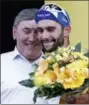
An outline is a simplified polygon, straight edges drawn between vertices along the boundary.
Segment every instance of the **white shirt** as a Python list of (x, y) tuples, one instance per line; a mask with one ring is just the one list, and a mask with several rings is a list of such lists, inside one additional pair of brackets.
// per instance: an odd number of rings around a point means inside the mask
[[(18, 83), (21, 81), (29, 78), (29, 75), (27, 75), (33, 71), (33, 65), (34, 63), (38, 64), (40, 58), (42, 58), (42, 54), (39, 59), (38, 59), (32, 63), (28, 61), (18, 52), (17, 48), (16, 47), (14, 51), (2, 54), (1, 55), (1, 104), (34, 104), (33, 100), (34, 92), (35, 88), (28, 88), (21, 85)], [(36, 105), (37, 104), (50, 104), (50, 100), (46, 100), (42, 98), (38, 98), (37, 101)], [(52, 100), (51, 101), (52, 103)]]

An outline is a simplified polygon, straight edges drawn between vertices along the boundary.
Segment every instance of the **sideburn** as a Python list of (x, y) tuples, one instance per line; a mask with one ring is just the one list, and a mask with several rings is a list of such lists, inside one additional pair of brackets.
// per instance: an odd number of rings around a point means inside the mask
[(63, 34), (61, 34), (59, 40), (59, 45), (60, 47), (64, 45), (64, 39)]
[(61, 25), (62, 32), (59, 39), (59, 45), (60, 47), (64, 45), (64, 36), (63, 35), (64, 27), (65, 26)]

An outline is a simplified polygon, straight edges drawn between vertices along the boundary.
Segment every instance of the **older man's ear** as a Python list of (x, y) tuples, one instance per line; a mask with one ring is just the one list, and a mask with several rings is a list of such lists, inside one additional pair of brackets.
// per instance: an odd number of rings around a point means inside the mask
[(13, 39), (16, 40), (16, 28), (14, 26), (12, 32), (13, 36)]

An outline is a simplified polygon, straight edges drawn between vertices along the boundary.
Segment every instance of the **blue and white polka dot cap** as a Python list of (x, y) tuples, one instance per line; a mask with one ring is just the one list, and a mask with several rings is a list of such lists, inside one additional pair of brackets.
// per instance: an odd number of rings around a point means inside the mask
[(61, 24), (65, 27), (70, 25), (70, 19), (68, 14), (63, 8), (58, 6), (54, 4), (46, 4), (42, 6), (40, 10), (36, 13), (35, 20), (37, 23), (41, 20), (47, 19), (56, 21), (57, 22), (60, 24)]

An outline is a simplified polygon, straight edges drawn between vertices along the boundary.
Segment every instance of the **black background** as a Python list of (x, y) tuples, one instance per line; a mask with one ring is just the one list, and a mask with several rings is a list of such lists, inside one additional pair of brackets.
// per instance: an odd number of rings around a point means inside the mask
[(1, 9), (0, 13), (1, 17), (0, 21), (1, 20), (0, 24), (1, 22), (1, 30), (0, 28), (1, 34), (1, 53), (7, 52), (13, 50), (15, 45), (15, 42), (12, 37), (12, 28), (15, 16), (23, 9), (28, 8), (38, 8), (38, 9), (44, 4), (44, 0), (2, 0), (1, 2), (0, 0)]

